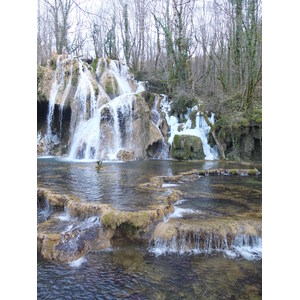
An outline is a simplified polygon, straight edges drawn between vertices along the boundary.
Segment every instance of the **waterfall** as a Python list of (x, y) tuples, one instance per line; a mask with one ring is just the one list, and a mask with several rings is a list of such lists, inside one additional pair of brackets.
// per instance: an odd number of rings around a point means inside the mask
[(71, 128), (72, 139), (69, 154), (69, 158), (74, 159), (92, 159), (96, 158), (100, 136), (100, 125), (101, 111), (98, 107), (94, 89), (91, 80), (92, 80), (92, 76), (84, 63), (80, 59), (78, 60), (79, 66), (79, 82), (73, 100)]
[[(124, 149), (133, 151), (134, 128), (133, 123), (133, 110), (137, 105), (137, 99), (135, 95), (145, 90), (145, 86), (143, 82), (136, 82), (130, 73), (127, 66), (119, 61), (113, 60), (100, 59), (96, 69), (96, 80), (89, 70), (88, 65), (80, 59), (74, 59), (68, 58), (63, 60), (62, 55), (57, 58), (55, 74), (49, 101), (49, 110), (47, 120), (47, 132), (44, 138), (47, 142), (45, 154), (49, 154), (51, 143), (58, 144), (62, 142), (63, 135), (63, 121), (64, 109), (69, 99), (71, 93), (73, 93), (72, 87), (73, 77), (76, 76), (77, 85), (76, 90), (72, 97), (71, 103), (68, 103), (71, 107), (71, 118), (69, 131), (70, 135), (68, 157), (70, 159), (83, 159), (87, 160), (104, 159), (117, 159), (118, 150)], [(106, 79), (114, 81), (113, 85), (117, 86), (117, 95), (111, 100), (106, 86), (102, 86)], [(53, 126), (55, 102), (59, 103), (59, 128), (56, 136), (53, 133)], [(64, 78), (66, 66), (66, 61), (71, 59), (71, 64), (68, 69), (70, 73), (67, 82)]]
[(154, 101), (153, 106), (151, 110), (151, 118), (152, 122), (154, 125), (158, 130), (159, 131), (162, 138), (161, 149), (160, 153), (158, 157), (159, 159), (163, 159), (168, 158), (168, 147), (166, 143), (163, 135), (159, 127), (160, 126), (162, 121), (161, 118), (159, 111), (157, 109), (158, 104), (159, 100), (159, 98), (156, 94)]
[[(173, 141), (175, 135), (190, 135), (199, 137), (201, 139), (206, 161), (207, 160), (211, 160), (218, 159), (218, 153), (217, 146), (212, 147), (209, 145), (207, 137), (210, 131), (210, 126), (206, 122), (203, 116), (201, 116), (198, 111), (196, 117), (196, 121), (195, 128), (192, 128), (192, 121), (189, 117), (190, 114), (186, 115), (187, 121), (183, 123), (179, 123), (177, 117), (173, 116), (169, 116), (169, 112), (171, 111), (171, 102), (169, 102), (166, 95), (162, 95), (163, 97), (161, 104), (161, 110), (164, 112), (167, 123), (170, 129), (170, 136), (168, 140), (168, 144), (172, 145)], [(214, 124), (214, 116), (213, 112), (209, 118), (208, 118), (211, 123)], [(189, 112), (197, 110), (197, 106), (194, 106)], [(182, 127), (182, 130), (179, 131), (179, 127)]]
[(129, 94), (134, 92), (130, 86), (129, 81), (131, 79), (128, 70), (127, 66), (125, 66), (117, 61), (111, 60), (109, 66), (111, 71), (115, 77), (120, 88), (120, 93), (123, 94)]
[(252, 235), (237, 234), (234, 238), (229, 240), (226, 235), (222, 236), (211, 234), (196, 233), (190, 232), (180, 232), (178, 236), (173, 236), (171, 239), (155, 238), (149, 246), (149, 251), (153, 253), (157, 256), (169, 253), (176, 253), (181, 255), (186, 254), (198, 254), (202, 253), (207, 254), (211, 254), (215, 252), (222, 252), (227, 256), (233, 258), (241, 257), (248, 260), (258, 260), (262, 258), (262, 241), (261, 237)]
[[(50, 96), (49, 101), (49, 105), (47, 119), (47, 130), (45, 138), (46, 144), (45, 154), (49, 154), (51, 141), (54, 139), (52, 132), (52, 126), (54, 115), (55, 102), (58, 92), (64, 81), (65, 61), (61, 61), (62, 56), (60, 54), (57, 59), (56, 64), (56, 68), (54, 76), (54, 81), (51, 88)], [(59, 141), (54, 141), (57, 142)]]
[(118, 151), (124, 148), (132, 149), (132, 138), (133, 132), (132, 119), (132, 115), (133, 101), (135, 98), (135, 96), (130, 94), (124, 94), (117, 97), (112, 100), (102, 108), (107, 108), (111, 113), (113, 117), (113, 124), (114, 144), (113, 148), (109, 150), (108, 156), (110, 160), (117, 159), (117, 155)]

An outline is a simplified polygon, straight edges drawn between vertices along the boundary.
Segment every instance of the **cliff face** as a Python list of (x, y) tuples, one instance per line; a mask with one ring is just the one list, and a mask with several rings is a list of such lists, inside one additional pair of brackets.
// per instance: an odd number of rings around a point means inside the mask
[(243, 116), (235, 115), (237, 116), (229, 116), (223, 117), (216, 121), (216, 132), (220, 141), (223, 145), (226, 157), (231, 160), (246, 161), (262, 161), (262, 118), (261, 109), (256, 109), (251, 115)]

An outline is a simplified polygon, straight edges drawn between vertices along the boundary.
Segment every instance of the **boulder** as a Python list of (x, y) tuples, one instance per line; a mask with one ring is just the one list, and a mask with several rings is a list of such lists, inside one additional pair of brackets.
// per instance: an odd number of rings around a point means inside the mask
[(189, 160), (196, 159), (200, 160), (205, 159), (205, 155), (203, 149), (202, 143), (200, 138), (195, 136), (185, 135), (175, 135), (173, 141), (171, 152), (172, 157), (181, 160)]
[(117, 152), (117, 157), (119, 160), (126, 161), (130, 161), (134, 160), (134, 151), (130, 150), (119, 150), (118, 154)]

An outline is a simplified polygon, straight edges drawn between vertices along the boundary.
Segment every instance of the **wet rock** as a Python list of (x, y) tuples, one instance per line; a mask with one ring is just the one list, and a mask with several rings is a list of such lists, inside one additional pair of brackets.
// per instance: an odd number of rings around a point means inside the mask
[(120, 95), (120, 90), (116, 79), (113, 73), (108, 70), (106, 70), (102, 75), (100, 79), (101, 86), (103, 86), (105, 91), (108, 96), (112, 99)]
[(117, 158), (122, 161), (130, 161), (134, 160), (134, 151), (130, 150), (119, 150), (119, 152), (117, 154)]
[(254, 175), (258, 175), (261, 173), (255, 168), (251, 169), (216, 169), (200, 170), (198, 171), (199, 175), (209, 176), (216, 175), (238, 175), (243, 176)]
[(201, 160), (205, 158), (205, 157), (201, 140), (199, 137), (187, 135), (175, 135), (173, 141), (171, 152), (172, 157), (181, 160), (189, 160), (196, 159)]
[(199, 249), (203, 249), (208, 248), (217, 249), (230, 246), (232, 241), (236, 238), (241, 237), (246, 237), (261, 238), (262, 230), (261, 220), (256, 218), (252, 219), (241, 218), (237, 219), (227, 218), (218, 218), (214, 219), (200, 220), (195, 221), (182, 219), (178, 220), (172, 219), (167, 222), (163, 222), (158, 224), (155, 229), (151, 240), (155, 243), (160, 243), (168, 247), (175, 248), (179, 251), (182, 246), (186, 252), (196, 248)]
[(70, 230), (66, 232), (58, 233), (47, 232), (47, 227), (44, 223), (42, 226), (38, 227), (38, 250), (41, 256), (45, 259), (66, 262), (74, 261), (90, 252), (99, 251), (97, 250), (105, 249), (111, 246), (110, 241), (110, 237), (100, 225), (96, 225), (86, 228), (82, 228), (78, 227), (73, 230)]

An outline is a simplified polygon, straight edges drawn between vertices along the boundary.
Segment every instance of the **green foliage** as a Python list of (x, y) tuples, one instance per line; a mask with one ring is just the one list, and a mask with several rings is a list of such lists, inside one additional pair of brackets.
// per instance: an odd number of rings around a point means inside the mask
[(255, 108), (252, 113), (249, 117), (250, 121), (251, 121), (259, 125), (260, 124), (262, 124), (262, 108), (260, 107), (256, 108)]

